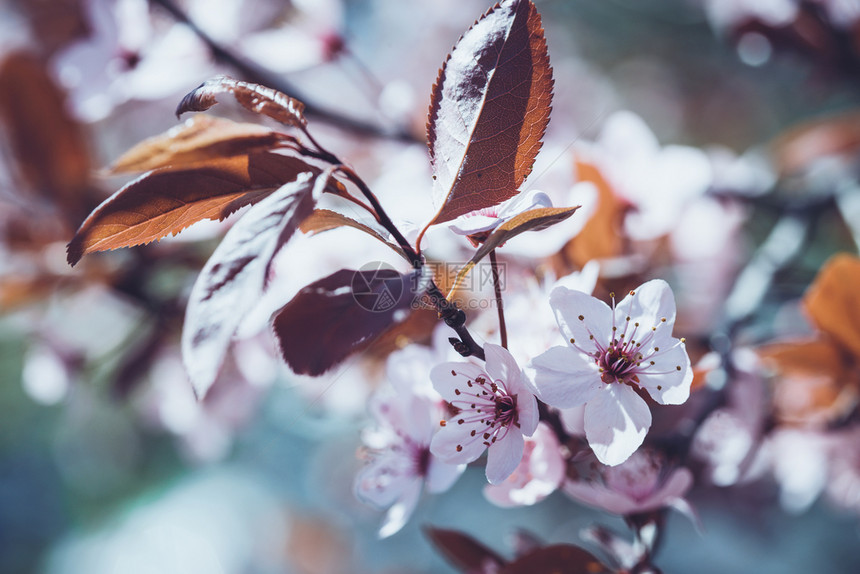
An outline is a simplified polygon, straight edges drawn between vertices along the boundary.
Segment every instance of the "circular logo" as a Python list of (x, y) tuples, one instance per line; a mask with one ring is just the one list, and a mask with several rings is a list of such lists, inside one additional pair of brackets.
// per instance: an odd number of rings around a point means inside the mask
[(387, 263), (378, 261), (366, 264), (354, 273), (351, 284), (353, 299), (364, 309), (373, 312), (387, 312), (397, 305), (404, 293), (404, 276)]

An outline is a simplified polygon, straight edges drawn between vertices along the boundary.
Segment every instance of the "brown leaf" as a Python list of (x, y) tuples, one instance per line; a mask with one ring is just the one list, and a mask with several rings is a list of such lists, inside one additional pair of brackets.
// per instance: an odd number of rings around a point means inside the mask
[(218, 76), (207, 81), (185, 96), (176, 109), (177, 117), (188, 111), (205, 111), (217, 103), (216, 96), (222, 93), (231, 93), (240, 104), (250, 111), (268, 116), (285, 125), (302, 128), (306, 125), (306, 120), (303, 114), (304, 108), (303, 103), (276, 90), (256, 84), (235, 80), (226, 76)]
[(150, 172), (131, 182), (102, 203), (84, 222), (68, 246), (68, 262), (73, 265), (86, 253), (144, 244), (177, 233), (193, 223), (205, 219), (222, 219), (242, 206), (258, 201), (267, 194), (306, 171), (319, 172), (300, 159), (267, 152), (256, 152), (249, 155), (218, 159), (195, 165), (188, 169), (161, 169)]
[(538, 549), (519, 558), (499, 570), (499, 574), (611, 574), (613, 570), (602, 564), (597, 558), (581, 548), (567, 544), (559, 544)]
[(406, 259), (409, 260), (402, 248), (386, 239), (380, 232), (367, 225), (334, 211), (325, 209), (317, 209), (300, 225), (300, 229), (304, 234), (313, 235), (334, 229), (344, 227), (350, 227), (361, 231), (371, 236), (387, 245), (387, 246)]
[(20, 169), (20, 174), (30, 188), (49, 198), (67, 213), (79, 216), (83, 193), (89, 185), (91, 164), (87, 145), (82, 128), (67, 112), (63, 93), (48, 74), (44, 63), (33, 56), (22, 53), (10, 53), (0, 64), (0, 120), (5, 126), (11, 151)]
[(838, 420), (857, 404), (858, 376), (853, 373), (845, 351), (828, 338), (785, 341), (764, 346), (758, 349), (758, 355), (778, 373), (774, 381), (773, 400), (775, 415), (779, 421), (792, 424), (817, 422)]
[(811, 167), (817, 160), (832, 156), (855, 157), (860, 149), (860, 113), (854, 111), (814, 119), (794, 126), (775, 139), (771, 147), (778, 172), (787, 175), (796, 174)]
[(162, 134), (144, 140), (122, 155), (108, 170), (113, 173), (150, 171), (154, 169), (166, 167), (187, 167), (191, 164), (218, 158), (246, 154), (251, 152), (276, 147), (281, 141), (288, 141), (292, 138), (255, 124), (233, 122), (229, 120), (200, 114), (193, 117)]
[(483, 572), (488, 571), (490, 566), (500, 568), (507, 562), (495, 552), (467, 534), (454, 530), (443, 529), (428, 527), (425, 532), (429, 539), (454, 566), (464, 572)]
[(282, 354), (287, 363), (296, 373), (318, 376), (340, 363), (352, 354), (367, 348), (389, 328), (405, 319), (417, 294), (411, 277), (384, 266), (356, 271), (344, 269), (306, 286), (288, 303), (277, 312), (273, 324)]
[(803, 301), (807, 311), (817, 327), (837, 341), (860, 361), (860, 294), (857, 289), (860, 284), (860, 258), (847, 254), (838, 254), (825, 263), (805, 295)]
[(460, 40), (445, 63), (433, 88), (428, 124), (428, 136), (434, 179), (434, 193), (440, 207), (430, 224), (446, 222), (471, 211), (495, 205), (515, 195), (531, 170), (549, 120), (553, 85), (552, 74), (540, 18), (533, 4), (526, 0), (505, 0), (486, 13)]
[(451, 293), (457, 290), (457, 287), (468, 274), (474, 266), (494, 249), (501, 246), (507, 241), (518, 235), (527, 231), (538, 231), (560, 222), (571, 216), (580, 206), (560, 208), (549, 207), (533, 209), (521, 213), (500, 225), (491, 233), (466, 265), (461, 269), (456, 278)]
[(80, 0), (14, 0), (13, 4), (24, 13), (29, 21), (35, 37), (47, 54), (52, 54), (67, 44), (77, 39), (88, 35), (90, 31), (84, 11)]
[(581, 158), (576, 158), (576, 171), (578, 181), (591, 182), (597, 190), (597, 207), (582, 229), (565, 247), (565, 256), (579, 269), (592, 259), (606, 259), (619, 256), (624, 253), (625, 243), (620, 231), (625, 213), (630, 206), (614, 194), (610, 185), (595, 165)]
[(322, 192), (332, 172), (328, 171), (318, 177), (314, 172), (302, 173), (292, 182), (286, 184), (251, 208), (228, 232), (199, 275), (189, 297), (182, 337), (182, 351), (184, 363), (197, 397), (201, 399), (214, 382), (233, 334), (246, 313), (259, 299), (263, 292), (272, 259), (278, 251), (292, 236), (301, 222), (311, 213), (315, 200)]

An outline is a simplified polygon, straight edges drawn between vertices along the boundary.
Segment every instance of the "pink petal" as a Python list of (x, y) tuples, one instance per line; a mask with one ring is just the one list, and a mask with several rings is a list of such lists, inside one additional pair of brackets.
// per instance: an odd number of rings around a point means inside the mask
[(524, 385), (520, 385), (521, 388), (517, 391), (517, 408), (518, 422), (520, 426), (519, 431), (526, 436), (530, 436), (534, 433), (539, 421), (539, 412), (536, 398)]
[(456, 481), (466, 468), (466, 464), (453, 464), (447, 463), (431, 455), (425, 483), (428, 492), (433, 493), (440, 493), (449, 489)]
[(512, 382), (515, 386), (520, 380), (522, 375), (520, 367), (508, 350), (500, 346), (490, 343), (485, 343), (484, 348), (486, 359), (486, 372), (493, 381), (503, 381), (506, 390), (513, 394), (509, 386)]
[(386, 508), (400, 498), (415, 476), (404, 473), (402, 469), (402, 461), (398, 460), (399, 455), (393, 451), (389, 450), (383, 452), (361, 469), (356, 477), (354, 488), (356, 496), (363, 501), (379, 508)]
[(639, 385), (646, 390), (653, 399), (661, 404), (671, 404), (675, 405), (684, 403), (689, 397), (693, 374), (689, 357), (683, 344), (664, 352), (662, 351), (653, 359), (656, 364), (646, 369), (638, 375)]
[(447, 362), (438, 365), (431, 369), (430, 376), (432, 382), (435, 389), (445, 400), (450, 401), (458, 400), (459, 396), (455, 393), (455, 389), (462, 389), (467, 387), (467, 381), (474, 381), (476, 377), (485, 376), (484, 369), (474, 363), (460, 362)]
[(621, 384), (606, 385), (586, 404), (585, 419), (586, 439), (600, 462), (613, 467), (623, 462), (638, 449), (651, 425), (651, 414), (645, 401), (629, 386)]
[(532, 190), (520, 193), (509, 200), (500, 204), (498, 213), (500, 219), (505, 220), (509, 219), (525, 211), (538, 208), (553, 207), (552, 201), (546, 193), (538, 190)]
[(487, 480), (492, 484), (499, 484), (512, 474), (522, 459), (524, 447), (524, 439), (522, 433), (514, 428), (509, 428), (502, 438), (491, 445), (488, 450), (488, 457), (486, 469)]
[(659, 503), (651, 508), (655, 508), (669, 505), (672, 501), (682, 498), (692, 486), (694, 482), (694, 478), (692, 473), (689, 469), (681, 467), (675, 469), (665, 481), (661, 487), (649, 499)]
[(380, 528), (378, 534), (380, 538), (385, 538), (394, 534), (400, 530), (406, 523), (411, 516), (419, 500), (422, 489), (422, 481), (416, 478), (404, 491), (401, 497), (395, 504), (390, 507)]
[(484, 231), (489, 231), (501, 224), (503, 220), (499, 217), (483, 215), (479, 213), (473, 212), (461, 216), (454, 220), (449, 226), (452, 231), (461, 235), (470, 235)]
[[(430, 448), (432, 454), (449, 463), (467, 463), (476, 460), (484, 451), (486, 447), (482, 434), (487, 427), (484, 423), (458, 424), (455, 417), (448, 421), (446, 426), (440, 428), (431, 441)], [(475, 436), (471, 436), (472, 429), (476, 432)], [(458, 451), (458, 446), (463, 447)]]
[(583, 481), (567, 481), (563, 486), (563, 491), (572, 498), (587, 505), (602, 509), (614, 514), (622, 515), (630, 513), (635, 508), (635, 504), (628, 498), (601, 485)]
[(571, 290), (564, 287), (555, 287), (550, 294), (550, 304), (554, 311), (560, 329), (566, 341), (570, 344), (570, 339), (574, 339), (576, 346), (589, 353), (593, 352), (599, 345), (606, 346), (610, 340), (610, 331), (612, 319), (612, 310), (605, 303), (581, 291)]
[(534, 384), (540, 399), (549, 405), (561, 408), (568, 408), (584, 404), (588, 401), (605, 385), (600, 379), (597, 364), (585, 361), (583, 355), (570, 347), (555, 346), (533, 359), (527, 368), (527, 372)]
[(665, 317), (667, 322), (660, 328), (665, 329), (667, 333), (671, 333), (671, 328), (675, 321), (676, 311), (674, 296), (670, 287), (664, 280), (656, 279), (645, 283), (634, 290), (635, 295), (628, 295), (616, 306), (616, 318), (622, 320), (628, 315), (633, 323), (637, 321), (643, 325), (658, 326)]

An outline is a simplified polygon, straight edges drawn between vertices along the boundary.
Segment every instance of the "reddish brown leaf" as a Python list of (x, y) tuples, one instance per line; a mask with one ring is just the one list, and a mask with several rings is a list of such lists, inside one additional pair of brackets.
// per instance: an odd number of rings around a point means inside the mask
[(856, 406), (858, 379), (852, 372), (848, 353), (830, 338), (822, 337), (817, 339), (806, 339), (778, 342), (758, 348), (758, 353), (768, 365), (776, 371), (773, 388), (773, 403), (775, 416), (781, 422), (792, 424), (806, 424), (837, 420)]
[(218, 158), (246, 154), (255, 151), (276, 147), (279, 142), (291, 140), (289, 136), (275, 132), (265, 127), (254, 124), (234, 122), (230, 120), (199, 114), (162, 134), (144, 140), (122, 155), (109, 169), (113, 173), (150, 171), (154, 169), (166, 167), (187, 167), (191, 164)]
[(291, 237), (300, 224), (311, 212), (316, 199), (326, 185), (331, 171), (317, 177), (317, 173), (307, 172), (299, 175), (296, 180), (283, 186), (251, 208), (230, 230), (201, 271), (189, 297), (182, 337), (182, 350), (185, 366), (198, 398), (202, 398), (214, 382), (233, 334), (246, 313), (259, 299), (263, 292), (272, 258)]
[(226, 76), (218, 76), (207, 81), (184, 97), (176, 109), (177, 116), (189, 111), (205, 111), (217, 103), (216, 96), (224, 92), (232, 94), (241, 105), (250, 111), (268, 116), (283, 124), (300, 128), (306, 125), (306, 120), (303, 114), (304, 104), (299, 101), (271, 88), (255, 84), (235, 80)]
[(434, 528), (426, 528), (425, 533), (431, 541), (452, 564), (463, 572), (483, 572), (488, 571), (490, 566), (500, 568), (507, 562), (492, 550), (470, 536), (459, 531)]
[(325, 209), (317, 209), (301, 224), (300, 229), (305, 234), (313, 235), (334, 229), (344, 227), (350, 227), (361, 231), (371, 236), (387, 245), (387, 246), (406, 259), (408, 259), (402, 248), (386, 239), (381, 233), (371, 227), (337, 212)]
[(6, 129), (10, 148), (20, 170), (20, 174), (30, 188), (48, 197), (68, 213), (79, 213), (84, 191), (90, 183), (90, 159), (82, 128), (66, 111), (64, 95), (49, 76), (42, 61), (28, 54), (13, 53), (7, 55), (0, 66), (0, 120)]
[(340, 363), (353, 353), (366, 349), (383, 333), (406, 318), (416, 295), (411, 277), (385, 267), (356, 271), (344, 269), (304, 287), (294, 298), (277, 312), (273, 324), (282, 354), (287, 363), (296, 373), (318, 376)]
[(772, 143), (772, 150), (779, 173), (791, 175), (810, 168), (817, 161), (830, 156), (855, 157), (860, 147), (860, 113), (854, 111), (815, 119), (799, 124), (786, 131)]
[(499, 570), (499, 574), (611, 574), (613, 570), (604, 565), (592, 555), (581, 548), (567, 544), (559, 544), (538, 549), (519, 558)]
[(578, 157), (575, 164), (578, 181), (592, 183), (597, 191), (597, 206), (579, 234), (569, 242), (565, 248), (565, 255), (578, 269), (591, 260), (616, 257), (624, 253), (625, 243), (620, 231), (625, 213), (629, 209), (629, 205), (614, 194), (610, 185), (596, 165)]
[(860, 360), (860, 294), (856, 288), (860, 283), (860, 258), (847, 254), (839, 254), (830, 259), (822, 268), (804, 297), (804, 304), (815, 325), (838, 342)]
[(521, 213), (500, 225), (490, 234), (471, 259), (460, 271), (455, 279), (451, 294), (455, 291), (462, 280), (466, 277), (473, 267), (494, 249), (523, 232), (541, 230), (560, 222), (571, 216), (580, 206), (564, 208), (539, 208), (526, 211)]
[(531, 170), (549, 119), (553, 82), (540, 16), (531, 2), (526, 0), (506, 0), (489, 11), (461, 38), (443, 67), (433, 88), (428, 124), (428, 138), (434, 177), (434, 195), (440, 208), (430, 224), (449, 221), (465, 213), (497, 204), (515, 195)]
[(177, 233), (192, 224), (203, 219), (222, 219), (239, 208), (259, 200), (274, 189), (296, 178), (299, 173), (316, 170), (300, 159), (267, 152), (256, 152), (248, 155), (220, 159), (198, 164), (189, 169), (161, 169), (150, 172), (131, 182), (102, 203), (83, 223), (68, 247), (68, 262), (73, 265), (86, 253), (144, 244)]
[(56, 50), (77, 39), (88, 35), (90, 31), (84, 11), (80, 0), (14, 0), (13, 5), (24, 13), (28, 19), (33, 32), (33, 37), (38, 38), (38, 42), (47, 54), (53, 54)]

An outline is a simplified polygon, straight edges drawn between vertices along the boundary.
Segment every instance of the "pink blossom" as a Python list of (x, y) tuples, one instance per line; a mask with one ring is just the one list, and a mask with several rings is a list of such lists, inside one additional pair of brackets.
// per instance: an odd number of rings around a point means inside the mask
[(566, 482), (563, 487), (564, 492), (579, 502), (619, 515), (631, 515), (670, 506), (688, 507), (682, 497), (693, 484), (693, 474), (687, 469), (682, 467), (673, 469), (667, 466), (662, 456), (648, 449), (644, 449), (635, 453), (620, 465), (613, 467), (604, 466), (590, 480), (570, 481)]
[(651, 424), (651, 412), (639, 392), (646, 392), (659, 404), (681, 404), (688, 399), (693, 375), (683, 341), (671, 337), (676, 314), (674, 299), (668, 284), (661, 280), (651, 280), (633, 291), (618, 304), (611, 307), (591, 296), (561, 287), (552, 291), (550, 301), (561, 331), (569, 345), (553, 347), (532, 360), (529, 368), (541, 400), (554, 407), (565, 408), (585, 405), (584, 426), (587, 441), (600, 461), (609, 465), (621, 464), (640, 446)]
[(370, 460), (356, 478), (355, 487), (356, 495), (362, 500), (380, 508), (389, 508), (379, 532), (380, 537), (387, 537), (399, 531), (408, 520), (416, 507), (424, 487), (431, 493), (443, 492), (451, 486), (465, 469), (465, 465), (451, 464), (442, 461), (430, 452), (430, 443), (434, 430), (434, 422), (438, 417), (439, 405), (425, 396), (398, 392), (377, 394), (370, 404), (379, 427), (363, 436), (370, 449)]
[(526, 438), (523, 457), (516, 469), (506, 480), (499, 484), (485, 486), (484, 495), (493, 503), (502, 507), (524, 506), (536, 504), (553, 492), (561, 485), (565, 474), (565, 463), (560, 451), (560, 447), (557, 437), (550, 427), (544, 423), (540, 423), (532, 437)]
[(442, 424), (442, 428), (435, 435), (430, 447), (433, 454), (450, 463), (466, 463), (476, 460), (487, 448), (488, 452), (486, 475), (490, 484), (498, 484), (512, 474), (522, 459), (524, 447), (524, 436), (531, 436), (535, 431), (538, 421), (538, 411), (536, 399), (526, 385), (521, 369), (508, 351), (502, 347), (487, 343), (485, 347), (486, 363), (485, 368), (473, 363), (453, 362), (440, 364), (431, 371), (430, 376), (435, 388), (458, 412)]

